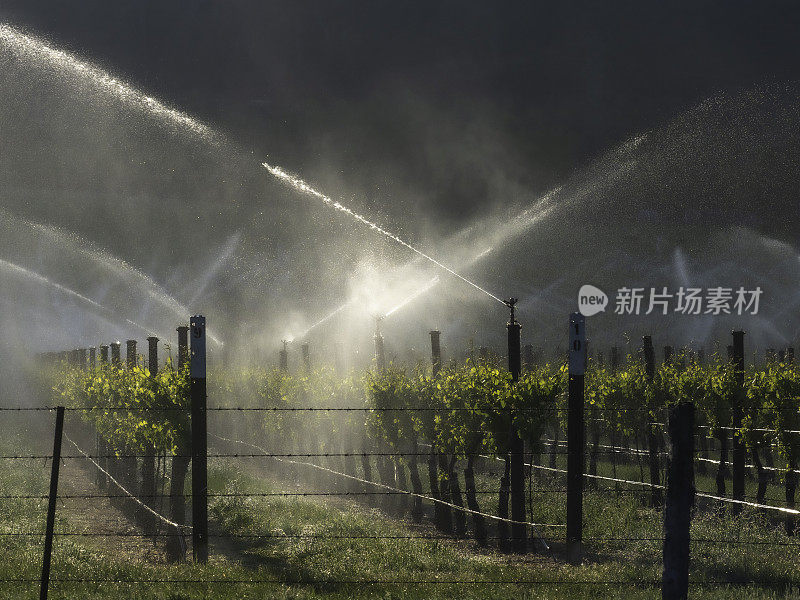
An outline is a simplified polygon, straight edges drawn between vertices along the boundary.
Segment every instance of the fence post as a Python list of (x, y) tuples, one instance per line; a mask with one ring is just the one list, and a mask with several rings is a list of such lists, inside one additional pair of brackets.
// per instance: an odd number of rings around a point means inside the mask
[(288, 340), (282, 340), (282, 348), (279, 352), (279, 366), (280, 370), (284, 372), (288, 372)]
[(309, 344), (306, 342), (301, 345), (301, 351), (303, 367), (306, 373), (310, 373), (311, 371), (310, 355)]
[[(742, 439), (738, 434), (742, 421), (741, 395), (744, 391), (744, 331), (732, 331), (733, 343), (733, 351), (734, 375), (737, 386), (732, 413), (732, 438), (733, 444), (732, 459), (732, 497), (736, 500), (744, 501), (745, 483), (745, 463), (746, 449)], [(731, 511), (733, 515), (741, 514), (741, 504), (732, 504)]]
[[(157, 489), (156, 480), (156, 451), (153, 444), (149, 444), (141, 462), (142, 488), (142, 494), (144, 502), (151, 507), (156, 507), (156, 493)], [(151, 379), (157, 376), (159, 368), (158, 361), (158, 344), (159, 338), (154, 336), (147, 337), (148, 345), (148, 369)], [(143, 514), (142, 515), (149, 528), (154, 532), (156, 531), (157, 521), (150, 515)]]
[(193, 525), (192, 536), (194, 561), (205, 564), (208, 559), (207, 487), (207, 426), (206, 403), (206, 326), (205, 317), (197, 315), (191, 318), (190, 323), (191, 332), (190, 383), (192, 449), (192, 513)]
[(525, 344), (523, 350), (523, 364), (526, 371), (531, 371), (534, 366), (534, 349), (532, 344)]
[(136, 352), (137, 348), (137, 340), (126, 340), (126, 365), (128, 369), (132, 370), (137, 364), (137, 356)]
[(664, 519), (662, 594), (663, 600), (682, 600), (688, 597), (688, 575), (689, 567), (691, 510), (694, 503), (695, 488), (694, 475), (694, 405), (690, 403), (682, 403), (670, 409), (668, 426), (671, 449), (668, 459)]
[(120, 342), (114, 342), (110, 344), (111, 352), (111, 360), (112, 364), (118, 368), (121, 367), (121, 346)]
[(46, 600), (48, 593), (55, 514), (60, 461), (64, 414), (64, 406), (57, 407), (50, 484), (45, 543), (40, 588), (40, 600)]
[[(659, 448), (658, 439), (652, 424), (648, 424), (646, 430), (648, 453), (648, 459), (650, 475), (651, 491), (651, 507), (658, 508), (663, 505), (663, 493), (660, 487), (660, 464), (658, 452)], [(645, 363), (646, 376), (649, 382), (653, 382), (655, 371), (655, 354), (651, 336), (643, 336), (643, 352)]]
[(96, 369), (96, 361), (97, 363), (96, 354), (96, 348), (92, 346), (89, 350), (89, 368), (93, 373)]
[(584, 478), (585, 456), (584, 389), (584, 377), (586, 361), (586, 341), (585, 318), (581, 313), (571, 313), (569, 325), (569, 368), (567, 440), (568, 444), (567, 487), (567, 525), (566, 529), (568, 561), (575, 565), (581, 563), (582, 547), (582, 501)]
[[(515, 553), (525, 553), (527, 549), (527, 526), (520, 523), (526, 521), (525, 494), (524, 443), (513, 421), (513, 415), (509, 415), (510, 486), (511, 500), (511, 519), (516, 522), (511, 525), (512, 537), (512, 547)], [(508, 365), (514, 384), (518, 381), (521, 371), (521, 324), (515, 320), (514, 314), (516, 299), (512, 298), (506, 302), (510, 309), (510, 318), (507, 324), (508, 342)]]
[(437, 376), (441, 368), (442, 363), (440, 339), (440, 331), (436, 330), (430, 331), (432, 366), (432, 373), (435, 378)]

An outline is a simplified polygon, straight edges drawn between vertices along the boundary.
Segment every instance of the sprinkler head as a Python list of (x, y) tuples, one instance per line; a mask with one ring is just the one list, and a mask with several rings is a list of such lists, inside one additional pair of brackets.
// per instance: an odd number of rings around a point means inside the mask
[(381, 321), (385, 318), (385, 315), (373, 315), (373, 317), (375, 321), (375, 335), (378, 336), (381, 334), (380, 329), (380, 325)]
[(510, 316), (509, 323), (515, 323), (515, 306), (519, 299), (511, 297), (507, 300), (502, 301), (510, 310)]

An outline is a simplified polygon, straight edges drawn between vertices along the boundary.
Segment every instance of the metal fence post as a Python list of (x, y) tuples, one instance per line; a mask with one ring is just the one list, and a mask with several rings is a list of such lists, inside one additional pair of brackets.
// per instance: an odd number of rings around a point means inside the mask
[(46, 600), (48, 593), (54, 525), (58, 483), (64, 415), (64, 406), (57, 407), (51, 472), (45, 543), (40, 588), (40, 600)]

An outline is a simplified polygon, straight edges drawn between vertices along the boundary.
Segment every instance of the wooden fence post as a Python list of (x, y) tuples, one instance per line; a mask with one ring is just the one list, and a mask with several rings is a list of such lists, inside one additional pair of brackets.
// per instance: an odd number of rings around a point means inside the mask
[(586, 341), (585, 318), (581, 313), (571, 313), (569, 324), (569, 366), (567, 444), (567, 515), (566, 532), (568, 561), (573, 564), (580, 564), (582, 555), (582, 536), (583, 494), (585, 459), (584, 387), (584, 377), (586, 362)]
[(111, 360), (112, 364), (118, 368), (121, 367), (121, 346), (120, 342), (114, 342), (110, 344), (111, 354)]
[[(660, 487), (660, 475), (659, 446), (654, 425), (648, 424), (646, 429), (648, 452), (648, 458), (650, 475), (651, 491), (651, 507), (658, 508), (662, 506), (663, 502), (663, 493)], [(645, 361), (645, 365), (646, 375), (649, 381), (653, 382), (655, 371), (655, 360), (653, 344), (651, 336), (643, 336), (643, 353)]]
[(132, 370), (137, 364), (137, 340), (126, 340), (126, 365), (128, 369)]
[[(732, 462), (732, 499), (743, 501), (745, 490), (745, 467), (746, 447), (738, 432), (741, 427), (742, 417), (741, 396), (744, 392), (744, 331), (732, 331), (734, 372), (737, 387), (732, 414), (733, 441)], [(740, 504), (732, 504), (731, 511), (734, 516), (740, 514), (742, 508)]]
[(694, 503), (695, 488), (694, 475), (694, 434), (695, 424), (693, 403), (682, 403), (670, 409), (668, 426), (671, 449), (668, 460), (664, 520), (662, 595), (663, 600), (685, 600), (688, 595), (688, 577), (689, 567), (691, 510)]
[[(510, 490), (511, 496), (511, 519), (516, 522), (511, 525), (512, 539), (512, 547), (515, 553), (525, 553), (527, 549), (527, 526), (521, 523), (526, 520), (525, 493), (524, 443), (513, 421), (513, 415), (509, 415)], [(511, 298), (506, 302), (510, 309), (510, 318), (507, 324), (508, 344), (508, 365), (513, 384), (517, 382), (521, 373), (521, 324), (514, 318), (514, 307), (517, 299)]]
[(303, 368), (307, 374), (311, 372), (310, 351), (308, 342), (301, 344), (301, 352)]
[(192, 536), (194, 561), (205, 564), (208, 559), (207, 478), (207, 426), (206, 403), (206, 318), (197, 314), (190, 319), (191, 338), (190, 355), (190, 390), (191, 412), (192, 452), (192, 515), (193, 525)]
[[(141, 468), (142, 483), (141, 488), (143, 500), (146, 504), (152, 508), (157, 507), (156, 498), (156, 466), (155, 447), (151, 443), (142, 457)], [(148, 369), (151, 379), (157, 376), (159, 368), (158, 363), (158, 344), (159, 338), (154, 336), (147, 337), (148, 345)], [(148, 515), (143, 513), (142, 516), (147, 525), (155, 534), (157, 522), (152, 515)]]
[(437, 330), (430, 331), (431, 347), (432, 369), (433, 378), (437, 376), (442, 366), (442, 361), (440, 339), (441, 332)]
[(62, 439), (64, 415), (64, 406), (57, 407), (51, 472), (45, 543), (40, 586), (40, 600), (46, 600), (48, 595), (49, 580), (56, 505)]

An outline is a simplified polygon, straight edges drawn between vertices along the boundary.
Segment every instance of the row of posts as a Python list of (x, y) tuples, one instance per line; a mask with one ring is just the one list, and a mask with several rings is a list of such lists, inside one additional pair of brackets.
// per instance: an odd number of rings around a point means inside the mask
[[(192, 535), (194, 561), (205, 563), (208, 558), (207, 461), (206, 368), (205, 317), (195, 316), (190, 319), (190, 325), (178, 327), (178, 365), (180, 370), (189, 360), (190, 380), (192, 484)], [(64, 415), (64, 407), (57, 408), (45, 541), (40, 590), (40, 600), (46, 600), (48, 593), (58, 482)], [(43, 360), (62, 362), (85, 369), (95, 369), (97, 365), (96, 347), (40, 355)], [(146, 469), (147, 462), (150, 457), (145, 456), (142, 469), (143, 479), (142, 494), (144, 503), (154, 506), (155, 488), (155, 468)], [(115, 343), (99, 346), (100, 363), (121, 366), (121, 343)], [(183, 489), (171, 489), (171, 517), (179, 524), (183, 523)], [(158, 373), (158, 338), (152, 335), (148, 340), (148, 367), (152, 377)], [(126, 345), (126, 366), (132, 369), (137, 365), (136, 340), (127, 340)], [(97, 436), (97, 455), (101, 466), (108, 467), (106, 458), (111, 450)], [(106, 476), (98, 471), (98, 486), (102, 489), (107, 486)], [(148, 473), (153, 477), (152, 485), (147, 485)]]

